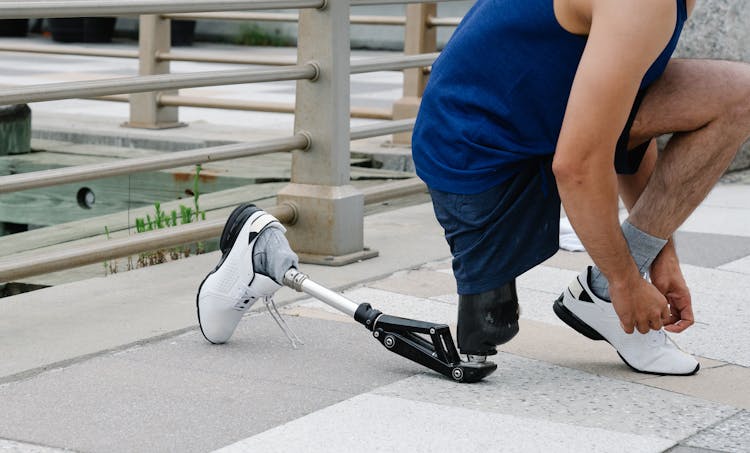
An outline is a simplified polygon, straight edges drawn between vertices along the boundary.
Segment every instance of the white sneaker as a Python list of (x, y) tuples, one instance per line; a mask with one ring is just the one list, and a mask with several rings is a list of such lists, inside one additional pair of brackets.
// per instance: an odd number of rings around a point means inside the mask
[(661, 375), (691, 375), (696, 373), (700, 366), (695, 358), (679, 349), (663, 330), (651, 330), (644, 335), (636, 331), (632, 334), (625, 333), (621, 326), (620, 321), (611, 303), (598, 298), (589, 287), (589, 278), (591, 266), (586, 271), (577, 277), (556, 301), (553, 307), (556, 314), (561, 320), (580, 333), (593, 340), (605, 340), (614, 347), (623, 361), (636, 372)]
[(271, 296), (282, 286), (267, 276), (254, 271), (253, 266), (253, 250), (257, 239), (261, 232), (267, 228), (276, 228), (286, 231), (276, 218), (254, 206), (245, 204), (235, 209), (229, 217), (222, 233), (220, 247), (223, 253), (220, 261), (214, 270), (209, 273), (200, 285), (197, 297), (197, 314), (201, 332), (209, 342), (217, 344), (224, 343), (230, 338), (243, 315), (258, 299)]

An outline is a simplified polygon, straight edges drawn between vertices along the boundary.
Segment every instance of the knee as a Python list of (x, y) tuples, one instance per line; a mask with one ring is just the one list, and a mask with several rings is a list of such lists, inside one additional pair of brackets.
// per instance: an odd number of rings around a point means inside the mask
[(744, 133), (750, 134), (750, 64), (738, 62), (732, 65), (732, 73), (729, 78), (733, 86), (732, 90), (733, 94), (725, 111), (725, 115), (732, 124), (742, 129)]

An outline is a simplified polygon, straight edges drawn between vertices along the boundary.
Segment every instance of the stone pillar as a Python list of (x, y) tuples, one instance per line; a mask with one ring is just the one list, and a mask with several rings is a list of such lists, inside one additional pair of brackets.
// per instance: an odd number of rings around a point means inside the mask
[[(750, 0), (699, 0), (693, 13), (684, 31), (677, 49), (675, 56), (685, 58), (708, 58), (750, 62)], [(730, 167), (730, 171), (750, 168), (750, 142), (745, 144)]]
[(288, 227), (287, 238), (302, 262), (335, 266), (347, 264), (376, 256), (377, 252), (367, 249), (363, 244), (364, 195), (350, 184), (350, 51), (349, 24), (350, 0), (329, 0), (323, 9), (306, 9), (299, 12), (298, 64), (315, 63), (320, 70), (316, 80), (301, 80), (296, 83), (295, 133), (308, 133), (312, 140), (308, 150), (294, 150), (292, 159), (291, 182), (277, 194), (278, 204), (289, 203), (298, 209), (298, 222)]

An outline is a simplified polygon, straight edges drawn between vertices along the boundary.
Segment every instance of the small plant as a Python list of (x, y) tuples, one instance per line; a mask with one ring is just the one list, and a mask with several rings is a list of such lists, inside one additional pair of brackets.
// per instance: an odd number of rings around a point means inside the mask
[[(161, 202), (154, 202), (154, 215), (149, 214), (135, 219), (135, 227), (136, 233), (140, 233), (187, 224), (197, 221), (206, 219), (206, 212), (201, 210), (199, 204), (200, 192), (199, 181), (202, 168), (200, 164), (196, 166), (192, 189), (185, 190), (193, 198), (193, 208), (180, 204), (178, 213), (176, 208), (167, 213), (161, 207)], [(192, 244), (181, 247), (174, 247), (170, 249), (161, 249), (151, 252), (140, 253), (135, 265), (133, 265), (132, 257), (128, 257), (128, 270), (163, 263), (169, 260), (176, 260), (182, 257), (189, 257), (192, 252)], [(104, 260), (105, 275), (117, 272), (117, 260), (109, 261)], [(200, 254), (206, 252), (203, 242), (197, 242), (195, 246), (195, 253)], [(105, 225), (105, 233), (108, 240), (110, 237), (109, 228)]]
[(270, 32), (256, 24), (242, 24), (239, 35), (234, 42), (239, 45), (256, 46), (268, 46), (281, 47), (293, 45), (293, 39), (290, 37), (282, 35), (278, 29), (273, 32)]

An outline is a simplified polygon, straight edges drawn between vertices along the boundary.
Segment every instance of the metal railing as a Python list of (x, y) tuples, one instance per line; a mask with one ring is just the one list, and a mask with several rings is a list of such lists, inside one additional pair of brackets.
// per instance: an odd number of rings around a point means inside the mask
[[(170, 95), (168, 91), (184, 87), (289, 80), (297, 80), (294, 135), (288, 137), (253, 143), (242, 143), (108, 163), (49, 170), (0, 177), (0, 193), (4, 193), (97, 178), (275, 152), (292, 152), (291, 182), (277, 194), (277, 206), (269, 210), (288, 226), (287, 238), (304, 261), (336, 265), (357, 261), (373, 255), (363, 244), (364, 204), (425, 190), (423, 183), (416, 178), (382, 185), (361, 191), (350, 185), (350, 140), (409, 132), (414, 124), (413, 118), (349, 129), (349, 75), (389, 69), (413, 71), (415, 78), (411, 88), (423, 86), (427, 73), (423, 70), (435, 59), (434, 44), (423, 38), (410, 49), (433, 49), (429, 52), (414, 52), (410, 55), (349, 63), (349, 31), (350, 5), (400, 3), (411, 3), (408, 15), (423, 17), (434, 15), (434, 4), (425, 5), (409, 0), (341, 0), (205, 1), (109, 0), (93, 3), (87, 0), (0, 4), (0, 19), (26, 17), (104, 16), (118, 14), (195, 12), (287, 8), (300, 8), (297, 65), (264, 70), (217, 71), (191, 74), (152, 74), (160, 68), (141, 76), (104, 80), (69, 82), (0, 89), (0, 104), (132, 93), (132, 105), (147, 103), (152, 109), (130, 122), (142, 121), (146, 124), (162, 124), (171, 120), (151, 98)], [(0, 282), (130, 255), (136, 253), (218, 236), (225, 219), (217, 219), (89, 245), (74, 246), (60, 252), (6, 257), (0, 261)], [(170, 38), (164, 20), (155, 15), (141, 16), (141, 58), (150, 54)], [(421, 97), (421, 92), (412, 91), (412, 95)], [(166, 90), (164, 95), (153, 90)]]
[[(151, 55), (144, 57), (144, 45), (139, 51), (123, 49), (90, 48), (79, 46), (36, 45), (0, 43), (0, 51), (125, 58), (139, 58), (141, 62), (140, 75), (169, 73), (168, 66), (162, 63), (173, 61), (275, 66), (296, 65), (294, 59), (262, 56), (208, 55), (198, 52), (185, 51), (173, 52), (168, 42), (162, 41), (157, 47), (149, 49)], [(230, 100), (199, 96), (188, 96), (166, 93), (158, 93), (136, 103), (131, 112), (130, 126), (151, 128), (170, 127), (179, 124), (179, 110), (174, 107), (191, 107), (283, 113), (294, 113), (294, 105), (243, 100)], [(411, 34), (407, 31), (406, 41), (420, 40), (416, 45), (406, 42), (407, 52), (419, 54), (435, 50), (435, 35), (431, 34), (435, 27), (453, 27), (459, 24), (461, 17), (441, 18), (435, 16), (437, 9), (428, 7), (428, 15), (408, 13), (407, 17), (351, 15), (349, 19), (349, 24), (388, 26), (406, 26), (417, 31)], [(238, 2), (221, 2), (230, 6), (227, 10), (219, 12), (195, 12), (202, 8), (199, 1), (188, 5), (181, 5), (182, 8), (191, 8), (189, 12), (159, 14), (158, 19), (168, 25), (171, 20), (210, 20), (245, 21), (299, 22), (299, 14), (238, 11), (233, 10)], [(405, 93), (406, 100), (399, 101), (391, 109), (353, 107), (350, 113), (353, 118), (382, 119), (405, 118), (416, 113), (409, 93)], [(37, 8), (0, 4), (0, 14), (14, 17)], [(49, 1), (42, 4), (76, 11), (82, 2), (67, 2)], [(153, 11), (160, 8), (151, 1), (139, 1), (125, 8), (130, 11), (138, 5)], [(130, 102), (130, 98), (121, 96), (99, 96), (97, 100)], [(163, 112), (158, 116), (164, 120), (160, 123), (147, 123), (156, 116), (148, 113), (161, 107)], [(114, 12), (121, 7), (112, 2), (102, 7)], [(396, 141), (402, 143), (408, 142), (409, 134), (396, 136)], [(268, 2), (251, 2), (254, 8), (263, 9)], [(155, 27), (143, 23), (149, 32), (155, 31)], [(308, 5), (326, 3), (324, 2), (298, 2)], [(415, 79), (421, 77), (416, 74), (407, 74), (409, 78)], [(152, 42), (147, 33), (140, 33), (143, 37)], [(393, 1), (380, 3), (410, 3)], [(377, 4), (369, 1), (358, 4)], [(418, 4), (412, 4), (419, 9), (424, 7)], [(407, 83), (406, 87), (415, 85)], [(381, 70), (396, 70), (385, 68)]]

